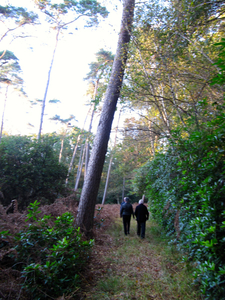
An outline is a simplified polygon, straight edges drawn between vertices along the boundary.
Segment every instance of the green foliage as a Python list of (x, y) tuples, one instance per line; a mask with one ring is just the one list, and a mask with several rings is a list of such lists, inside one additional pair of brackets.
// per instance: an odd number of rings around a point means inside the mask
[(105, 219), (101, 217), (101, 212), (103, 209), (103, 207), (99, 207), (95, 210), (97, 211), (95, 218), (94, 216), (94, 226), (98, 228), (102, 227), (103, 225), (104, 227), (104, 223)]
[[(154, 160), (148, 162), (141, 168), (137, 170), (136, 175), (133, 181), (133, 184), (135, 192), (140, 194), (144, 194), (151, 200), (150, 210), (155, 219), (159, 222), (158, 223), (166, 229), (168, 233), (173, 234), (175, 231), (173, 222), (176, 211), (177, 204), (178, 204), (182, 193), (179, 189), (179, 179), (181, 175), (176, 168), (178, 160), (177, 156), (170, 150), (165, 153), (158, 153)], [(171, 218), (166, 218), (167, 213)], [(168, 210), (165, 208), (168, 206)]]
[(60, 25), (61, 28), (66, 27), (70, 23), (76, 21), (80, 17), (89, 17), (86, 23), (88, 27), (89, 26), (97, 25), (99, 21), (99, 16), (104, 18), (108, 16), (108, 12), (104, 6), (101, 6), (99, 2), (95, 0), (84, 0), (76, 1), (72, 0), (62, 1), (63, 3), (56, 4), (55, 2), (53, 5), (51, 0), (44, 1), (40, 0), (37, 0), (36, 3), (41, 11), (42, 10), (49, 18), (55, 21), (55, 19), (60, 16), (61, 20), (63, 15), (74, 13), (73, 20), (68, 23), (68, 16), (65, 22), (61, 22)]
[(52, 202), (56, 199), (58, 193), (63, 192), (64, 184), (67, 172), (67, 168), (58, 162), (58, 158), (51, 145), (50, 140), (52, 139), (45, 138), (42, 143), (37, 143), (35, 139), (34, 142), (30, 137), (22, 136), (9, 136), (7, 137), (3, 137), (0, 146), (0, 184), (1, 190), (4, 195), (3, 204), (7, 206), (12, 199), (16, 198), (22, 207), (26, 206), (36, 198), (45, 198)]
[(63, 214), (55, 219), (49, 215), (42, 218), (37, 218), (39, 203), (35, 201), (28, 209), (29, 213), (27, 217), (30, 224), (18, 234), (16, 238), (17, 242), (16, 251), (17, 249), (17, 261), (23, 264), (22, 276), (25, 278), (23, 286), (32, 294), (33, 299), (46, 299), (48, 296), (55, 297), (70, 293), (79, 286), (79, 273), (87, 260), (94, 240), (86, 241), (82, 240), (79, 228), (75, 230), (74, 218), (72, 214), (68, 212)]
[(171, 237), (173, 242), (176, 242), (179, 249), (189, 253), (189, 259), (198, 262), (194, 274), (195, 281), (201, 283), (203, 293), (207, 299), (221, 299), (225, 292), (224, 286), (225, 276), (224, 272), (225, 264), (225, 256), (224, 252), (225, 242), (225, 230), (224, 226), (225, 208), (224, 195), (225, 191), (224, 178), (225, 171), (224, 160), (225, 146), (224, 142), (225, 130), (225, 115), (219, 106), (218, 110), (220, 111), (213, 121), (205, 123), (205, 129), (201, 131), (195, 131), (186, 138), (180, 137), (176, 144), (171, 142), (173, 146), (165, 153), (158, 154), (154, 160), (149, 162), (142, 168), (138, 172), (134, 184), (137, 191), (142, 189), (150, 200), (150, 208), (152, 215), (165, 229)]
[[(225, 292), (225, 254), (224, 250), (225, 244), (225, 204), (224, 200), (225, 186), (225, 112), (224, 101), (210, 101), (207, 97), (198, 102), (196, 108), (202, 116), (201, 124), (196, 125), (193, 115), (186, 119), (185, 127), (177, 126), (175, 130), (171, 131), (171, 138), (166, 151), (157, 154), (155, 158), (147, 163), (137, 171), (136, 177), (133, 183), (135, 190), (144, 193), (150, 200), (150, 209), (153, 217), (164, 227), (172, 242), (177, 244), (178, 249), (188, 254), (190, 260), (195, 262), (195, 270), (193, 274), (196, 283), (201, 283), (201, 291), (206, 299), (223, 299)], [(218, 58), (215, 64), (219, 70), (218, 74), (211, 80), (211, 84), (224, 86), (224, 50), (225, 42), (223, 38), (216, 46), (220, 46)]]
[(210, 25), (216, 21), (220, 21), (220, 18), (215, 16), (223, 15), (224, 11), (224, 3), (220, 1), (208, 2), (210, 1), (196, 0), (188, 1), (184, 0), (176, 1), (172, 0), (172, 1), (177, 9), (177, 24), (181, 23), (180, 27), (188, 33), (188, 29), (194, 31), (199, 27), (205, 26), (205, 27)]
[(87, 75), (86, 79), (92, 80), (101, 79), (103, 76), (108, 77), (108, 73), (110, 72), (114, 57), (114, 55), (109, 51), (105, 51), (104, 49), (100, 49), (96, 54), (96, 61), (90, 63), (89, 65), (90, 71)]
[(220, 43), (216, 43), (215, 46), (220, 47), (220, 50), (219, 57), (216, 63), (214, 64), (217, 65), (219, 67), (220, 71), (212, 80), (212, 84), (216, 84), (223, 85), (225, 82), (225, 38), (222, 38)]
[(225, 122), (225, 114), (221, 113), (213, 121), (206, 124), (205, 131), (195, 132), (187, 140), (180, 142), (181, 150), (180, 154), (182, 160), (179, 165), (179, 171), (184, 174), (180, 182), (182, 189), (185, 193), (181, 201), (181, 210), (182, 216), (180, 216), (181, 221), (184, 225), (183, 234), (181, 237), (180, 243), (188, 249), (190, 254), (190, 258), (194, 258), (199, 262), (194, 275), (203, 285), (202, 292), (210, 299), (220, 298), (225, 292), (223, 282), (225, 278), (220, 270), (224, 268), (225, 264), (225, 257), (224, 253), (225, 241), (224, 239), (225, 231), (223, 227), (225, 205), (224, 200), (224, 196), (225, 188), (224, 184), (225, 180), (224, 154), (225, 150), (224, 144)]
[[(0, 238), (4, 239), (5, 238), (10, 235), (9, 232), (9, 230), (3, 230), (5, 231), (1, 231), (0, 234)], [(1, 245), (0, 247), (1, 249)]]
[(19, 64), (18, 59), (14, 54), (13, 52), (7, 50), (5, 51), (0, 51), (0, 83), (12, 84), (16, 86), (19, 84), (20, 84), (24, 81), (17, 75), (20, 73), (21, 69)]
[(5, 18), (10, 18), (15, 20), (16, 24), (20, 25), (19, 26), (32, 23), (38, 18), (37, 14), (35, 14), (32, 12), (28, 12), (25, 8), (21, 7), (17, 7), (9, 5), (5, 6), (1, 6), (0, 4), (0, 15), (1, 15)]
[(34, 203), (30, 203), (30, 205), (27, 210), (28, 210), (28, 213), (26, 221), (30, 220), (33, 221), (37, 221), (38, 215), (38, 214), (42, 211), (38, 210), (38, 206), (40, 203), (35, 200)]

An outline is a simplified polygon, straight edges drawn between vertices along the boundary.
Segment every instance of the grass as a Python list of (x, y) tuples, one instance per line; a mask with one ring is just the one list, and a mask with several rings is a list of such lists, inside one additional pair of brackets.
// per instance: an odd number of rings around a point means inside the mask
[(168, 238), (163, 234), (161, 229), (152, 221), (147, 221), (146, 232), (146, 238), (142, 241), (136, 234), (136, 221), (132, 220), (131, 225), (131, 234), (128, 236), (124, 236), (123, 232), (121, 219), (117, 219), (107, 233), (111, 236), (112, 243), (109, 248), (106, 254), (105, 252), (101, 257), (107, 267), (103, 277), (99, 278), (96, 285), (90, 292), (86, 293), (85, 299), (90, 299), (95, 300), (99, 299), (104, 300), (108, 299), (113, 300), (123, 300), (127, 299), (132, 300), (137, 299), (142, 300), (153, 299), (157, 300), (159, 299), (168, 300), (172, 299), (193, 300), (197, 300), (202, 299), (197, 287), (193, 285), (190, 266), (183, 263), (181, 254), (177, 252), (174, 246), (168, 245)]

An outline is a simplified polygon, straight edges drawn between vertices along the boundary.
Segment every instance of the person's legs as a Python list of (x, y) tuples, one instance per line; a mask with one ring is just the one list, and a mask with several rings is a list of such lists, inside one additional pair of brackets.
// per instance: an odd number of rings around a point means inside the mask
[(145, 238), (145, 234), (146, 222), (142, 222), (141, 225), (141, 238)]
[(137, 221), (137, 235), (140, 236), (141, 228), (141, 223)]
[(124, 230), (124, 234), (127, 235), (128, 231), (128, 217), (130, 216), (124, 215), (123, 216), (123, 220)]
[(131, 215), (129, 216), (127, 216), (127, 233), (130, 234), (130, 227)]

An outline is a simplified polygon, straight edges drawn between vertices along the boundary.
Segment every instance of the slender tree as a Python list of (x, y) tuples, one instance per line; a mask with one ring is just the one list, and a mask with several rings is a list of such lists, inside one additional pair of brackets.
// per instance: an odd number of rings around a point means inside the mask
[(75, 145), (74, 145), (72, 157), (70, 163), (68, 170), (67, 176), (65, 184), (66, 185), (68, 184), (69, 176), (71, 172), (73, 165), (74, 160), (76, 155), (77, 150), (80, 140), (81, 136), (84, 132), (84, 129), (88, 115), (91, 109), (91, 107), (88, 111), (88, 112), (84, 121), (83, 127), (77, 137), (77, 140)]
[(0, 133), (0, 143), (1, 141), (4, 123), (4, 117), (5, 113), (8, 94), (9, 88), (11, 87), (15, 89), (19, 90), (20, 87), (20, 92), (24, 93), (22, 89), (21, 89), (21, 85), (23, 82), (22, 78), (19, 75), (21, 71), (20, 65), (19, 64), (18, 59), (11, 51), (5, 50), (7, 51), (1, 51), (0, 54), (0, 87), (3, 83), (6, 86), (5, 95), (1, 124)]
[[(102, 97), (103, 96), (98, 94), (99, 83), (101, 86), (101, 82), (100, 82), (103, 77), (108, 77), (113, 62), (114, 56), (111, 52), (100, 49), (96, 54), (96, 59), (98, 59), (94, 62), (90, 63), (90, 71), (85, 79), (88, 79), (91, 83), (93, 88), (90, 90), (89, 88), (88, 94), (91, 94), (92, 98), (92, 109), (90, 122), (89, 127), (89, 133), (91, 133), (93, 120), (98, 104)], [(89, 141), (89, 137), (87, 137), (86, 144), (86, 151), (85, 172), (85, 176), (87, 173), (89, 158), (90, 146)]]
[(75, 119), (76, 118), (72, 115), (70, 115), (70, 117), (66, 119), (61, 119), (60, 116), (56, 115), (52, 118), (50, 118), (50, 120), (57, 121), (61, 123), (62, 125), (66, 125), (64, 129), (63, 130), (62, 134), (61, 147), (59, 154), (59, 163), (61, 162), (63, 149), (64, 141), (65, 138), (69, 127), (71, 127), (71, 121)]
[[(55, 45), (53, 51), (53, 53), (48, 73), (47, 81), (44, 95), (42, 105), (40, 124), (38, 135), (38, 140), (40, 140), (43, 122), (46, 100), (49, 87), (50, 80), (52, 69), (59, 40), (59, 36), (62, 30), (67, 28), (71, 24), (75, 22), (79, 19), (83, 17), (88, 17), (87, 24), (90, 27), (98, 24), (100, 16), (107, 17), (108, 13), (105, 7), (103, 7), (95, 0), (69, 1), (64, 1), (64, 3), (60, 4), (51, 3), (51, 0), (41, 1), (43, 0), (36, 0), (39, 9), (45, 13), (50, 23), (55, 25), (53, 29), (56, 31)], [(69, 21), (68, 18), (64, 19), (65, 15), (70, 15), (71, 12), (72, 16)]]
[(7, 99), (8, 93), (9, 84), (7, 84), (6, 88), (5, 97), (3, 110), (2, 114), (2, 118), (0, 132), (0, 144), (1, 142), (3, 129), (4, 123), (4, 117), (6, 106)]
[(125, 69), (132, 26), (134, 12), (135, 0), (124, 0), (121, 28), (116, 53), (113, 64), (112, 71), (107, 89), (100, 119), (98, 126), (88, 167), (88, 171), (84, 181), (84, 185), (82, 190), (76, 222), (87, 237), (91, 237), (93, 233), (93, 222), (95, 206), (103, 167), (109, 139), (113, 119), (122, 84)]
[[(108, 186), (110, 174), (113, 158), (113, 155), (111, 155), (108, 168), (107, 176), (105, 186), (102, 202), (103, 206), (104, 205), (106, 197)], [(121, 108), (118, 119), (118, 121), (115, 133), (114, 148), (116, 145), (117, 135), (119, 123), (120, 118), (122, 110)]]

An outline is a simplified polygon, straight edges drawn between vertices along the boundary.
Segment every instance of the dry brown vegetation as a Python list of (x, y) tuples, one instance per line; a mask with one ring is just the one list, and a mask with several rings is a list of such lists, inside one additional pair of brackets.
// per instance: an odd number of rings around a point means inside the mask
[[(15, 254), (13, 256), (17, 254), (14, 248), (13, 240), (15, 235), (27, 225), (26, 220), (27, 211), (6, 214), (6, 209), (0, 204), (0, 231), (7, 231), (11, 234), (4, 238), (0, 238), (0, 299), (30, 299), (28, 295), (21, 289), (21, 283), (24, 281), (21, 277), (21, 272), (13, 268), (15, 263), (13, 258), (11, 254)], [(56, 217), (60, 215), (65, 212), (70, 211), (76, 214), (76, 206), (70, 204), (70, 199), (59, 199), (54, 203), (50, 205), (41, 206), (40, 209), (41, 213), (38, 215), (42, 217), (45, 215), (51, 215)]]
[[(16, 233), (17, 233), (27, 225), (26, 219), (27, 211), (6, 214), (6, 209), (0, 204), (0, 231), (9, 231), (10, 235), (4, 238), (0, 238), (0, 299), (27, 299), (29, 298), (20, 287), (23, 280), (21, 277), (21, 271), (13, 269), (14, 261), (10, 254), (16, 254), (13, 244), (13, 239)], [(105, 205), (103, 210), (99, 213), (96, 209), (95, 226), (95, 244), (96, 250), (105, 240), (104, 230), (110, 225), (112, 221), (118, 215), (119, 209), (118, 211), (119, 206), (115, 205)], [(62, 215), (64, 213), (69, 211), (76, 216), (77, 210), (77, 203), (74, 195), (67, 198), (59, 199), (50, 205), (45, 205), (40, 207), (41, 212), (38, 216), (42, 217), (45, 215), (51, 215), (55, 217)], [(80, 274), (85, 283), (89, 278), (85, 279), (86, 274)], [(91, 258), (90, 263), (93, 264), (95, 258)], [(97, 205), (96, 208), (102, 207), (101, 205)], [(100, 225), (104, 223), (104, 227)], [(87, 273), (88, 268), (87, 266), (86, 271)]]
[[(96, 205), (95, 225), (94, 229), (95, 243), (88, 264), (85, 268), (84, 272), (80, 275), (82, 282), (81, 287), (69, 295), (58, 298), (67, 300), (72, 299), (82, 300), (89, 299), (108, 299), (112, 300), (129, 299), (189, 299), (195, 300), (200, 299), (194, 291), (190, 291), (187, 283), (183, 283), (185, 276), (185, 269), (183, 265), (163, 252), (162, 245), (153, 242), (154, 238), (150, 231), (150, 224), (148, 220), (147, 226), (146, 239), (141, 241), (136, 235), (136, 220), (131, 220), (131, 232), (130, 236), (124, 236), (122, 228), (122, 221), (119, 217), (120, 205), (115, 204), (111, 205)], [(1, 230), (9, 230), (12, 235), (11, 237), (0, 241), (0, 245), (6, 243), (0, 250), (0, 299), (7, 299), (11, 300), (20, 299), (30, 299), (21, 288), (22, 281), (20, 272), (12, 268), (13, 261), (10, 260), (10, 252), (14, 251), (12, 245), (12, 239), (13, 235), (25, 226), (26, 212), (6, 215), (3, 207), (0, 207), (0, 222)], [(59, 199), (53, 204), (40, 207), (41, 215), (50, 214), (54, 216), (58, 216), (67, 211), (71, 211), (75, 216), (77, 212), (77, 206), (73, 197), (63, 199)], [(185, 288), (181, 288), (182, 284), (186, 284)], [(171, 281), (176, 283), (171, 285)]]

